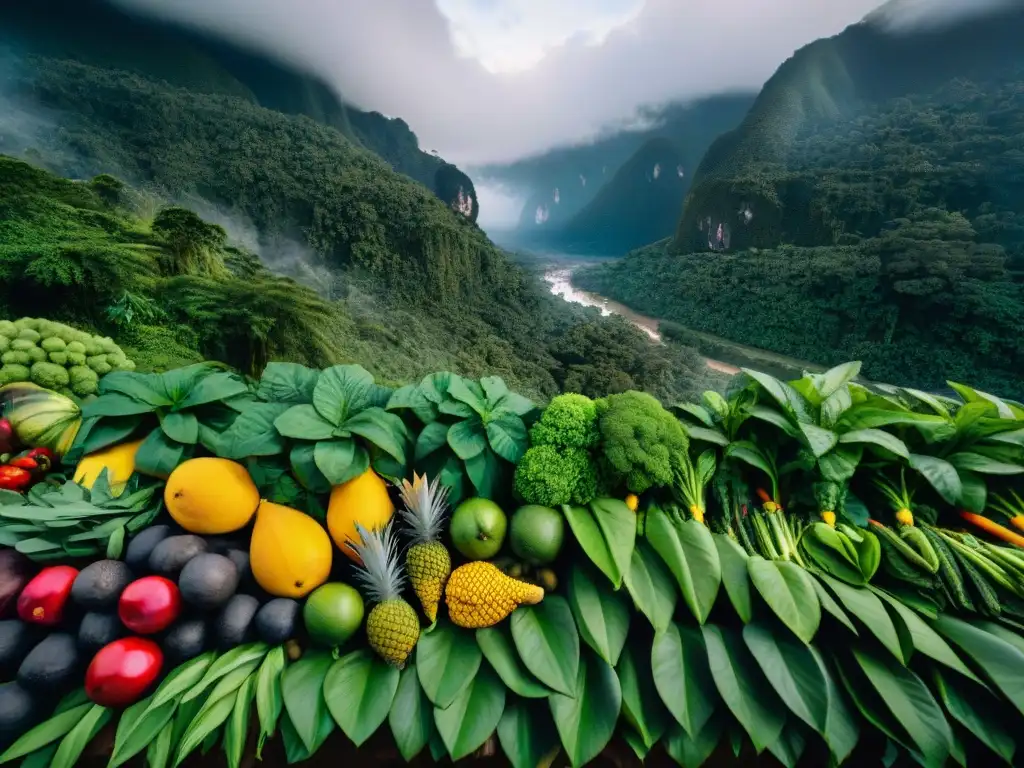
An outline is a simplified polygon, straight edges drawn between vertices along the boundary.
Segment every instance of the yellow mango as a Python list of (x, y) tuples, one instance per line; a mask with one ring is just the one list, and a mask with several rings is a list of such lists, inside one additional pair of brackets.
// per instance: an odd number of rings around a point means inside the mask
[(114, 445), (84, 457), (75, 467), (74, 483), (91, 490), (103, 469), (107, 469), (107, 477), (112, 496), (117, 497), (122, 494), (128, 481), (135, 470), (135, 457), (143, 441), (139, 440), (133, 442)]
[(302, 598), (327, 581), (331, 571), (333, 555), (331, 540), (324, 528), (313, 518), (297, 510), (263, 500), (259, 505), (250, 545), (250, 566), (256, 582), (269, 594), (279, 597)]
[(348, 546), (348, 542), (362, 543), (355, 527), (357, 523), (369, 531), (381, 528), (389, 522), (394, 514), (395, 508), (388, 493), (387, 483), (370, 468), (363, 474), (332, 489), (328, 506), (327, 523), (331, 538), (340, 550), (355, 563), (362, 563), (361, 558)]
[(169, 476), (164, 492), (164, 501), (170, 516), (188, 532), (203, 535), (217, 535), (239, 530), (248, 524), (260, 503), (259, 491), (245, 467), (234, 461), (212, 457), (203, 457), (188, 460), (177, 466)]

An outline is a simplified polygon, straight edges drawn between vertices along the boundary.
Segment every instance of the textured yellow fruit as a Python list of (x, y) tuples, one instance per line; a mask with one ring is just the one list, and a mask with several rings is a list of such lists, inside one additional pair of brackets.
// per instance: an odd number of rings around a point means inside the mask
[(419, 620), (414, 609), (405, 601), (399, 598), (394, 598), (378, 604), (371, 610), (366, 622), (367, 639), (372, 649), (383, 659), (397, 668), (402, 669), (418, 640), (420, 632)]
[(451, 572), (451, 559), (448, 550), (438, 541), (416, 544), (409, 548), (406, 557), (406, 568), (413, 590), (419, 599), (426, 617), (433, 623), (436, 619), (438, 605)]
[(537, 604), (544, 598), (544, 591), (542, 587), (513, 579), (489, 562), (478, 561), (465, 564), (455, 569), (450, 576), (445, 592), (450, 618), (454, 624), (467, 628), (481, 628), (493, 626), (506, 618), (521, 604)]
[(830, 527), (834, 528), (836, 523), (836, 515), (834, 511), (830, 511), (826, 510), (821, 512), (821, 519)]
[(910, 509), (902, 508), (896, 512), (895, 517), (900, 524), (907, 526), (914, 526), (914, 518)]
[(317, 521), (305, 514), (289, 507), (262, 501), (259, 506), (250, 544), (250, 566), (255, 580), (266, 592), (278, 597), (301, 598), (328, 580), (332, 566), (333, 550), (329, 536)]
[(112, 495), (116, 497), (122, 494), (128, 481), (135, 470), (135, 457), (143, 440), (115, 445), (84, 457), (77, 465), (75, 471), (74, 482), (83, 487), (91, 489), (104, 468), (107, 470), (107, 478)]
[(245, 468), (241, 464), (225, 459), (209, 457), (186, 460), (173, 470), (167, 481), (164, 493), (165, 504), (171, 517), (186, 530), (192, 533), (206, 535), (222, 534), (239, 530), (248, 524), (260, 503), (259, 491)]
[(327, 523), (332, 540), (344, 554), (356, 563), (360, 563), (362, 559), (346, 544), (351, 541), (361, 542), (355, 528), (356, 523), (371, 531), (382, 527), (390, 521), (395, 512), (395, 508), (389, 496), (386, 483), (371, 468), (361, 475), (332, 489), (328, 506)]

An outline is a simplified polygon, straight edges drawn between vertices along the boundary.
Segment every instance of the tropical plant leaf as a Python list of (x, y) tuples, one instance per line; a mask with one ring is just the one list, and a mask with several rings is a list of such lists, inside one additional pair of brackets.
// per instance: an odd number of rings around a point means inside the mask
[(955, 467), (947, 461), (937, 457), (920, 454), (911, 454), (909, 465), (923, 476), (939, 495), (949, 504), (955, 504), (961, 497), (963, 492), (961, 480)]
[(714, 534), (713, 536), (721, 565), (723, 585), (734, 609), (742, 622), (746, 623), (751, 621), (753, 615), (751, 585), (747, 563), (749, 557), (745, 550), (728, 536), (723, 534)]
[(650, 546), (644, 538), (636, 539), (629, 569), (624, 576), (624, 583), (636, 607), (650, 622), (656, 631), (661, 631), (667, 628), (672, 619), (679, 594), (673, 577), (664, 562)]
[(504, 710), (506, 690), (500, 679), (488, 666), (483, 666), (446, 709), (435, 707), (434, 718), (437, 729), (453, 761), (457, 761), (476, 750), (488, 739), (498, 726)]
[(629, 567), (635, 543), (636, 527), (636, 517), (623, 502), (616, 500), (597, 499), (588, 507), (563, 506), (563, 511), (574, 535), (586, 555), (609, 579), (617, 590), (621, 585), (625, 574)]
[(845, 609), (851, 613), (902, 663), (906, 662), (897, 630), (880, 599), (868, 590), (852, 587), (823, 573), (818, 576), (831, 590)]
[(435, 729), (431, 703), (422, 690), (414, 660), (410, 661), (402, 671), (388, 717), (390, 728), (403, 759), (409, 762), (419, 754), (428, 743)]
[(935, 688), (947, 712), (966, 729), (1006, 763), (1011, 765), (1016, 751), (1015, 739), (1003, 724), (1000, 702), (987, 689), (937, 668), (933, 672)]
[(61, 740), (50, 764), (51, 768), (74, 768), (86, 747), (98, 733), (114, 715), (114, 711), (95, 703)]
[(721, 566), (716, 545), (710, 532), (706, 526), (694, 520), (673, 523), (665, 512), (652, 510), (647, 517), (647, 538), (674, 576), (679, 586), (684, 599), (697, 621), (703, 623), (707, 619), (718, 593), (722, 578)]
[(752, 556), (747, 561), (748, 574), (752, 583), (765, 602), (785, 625), (804, 643), (809, 643), (817, 632), (821, 618), (820, 607), (810, 573), (794, 563), (766, 560), (758, 556)]
[(498, 739), (504, 753), (514, 768), (537, 768), (548, 765), (560, 749), (559, 737), (552, 720), (549, 708), (541, 703), (528, 702), (511, 697), (506, 700), (505, 710), (497, 728)]
[(552, 691), (534, 677), (522, 662), (517, 651), (507, 621), (492, 627), (477, 629), (476, 638), (484, 657), (509, 689), (519, 696), (526, 698), (547, 698)]
[(323, 694), (326, 705), (335, 721), (348, 738), (358, 747), (373, 735), (388, 717), (399, 684), (400, 674), (398, 669), (385, 662), (369, 650), (361, 649), (348, 654), (334, 662), (324, 679)]
[(562, 744), (574, 768), (588, 763), (604, 750), (612, 738), (621, 708), (621, 689), (614, 670), (601, 659), (592, 654), (583, 654), (580, 659), (579, 667), (572, 695), (554, 693), (549, 699), (552, 716)]
[(334, 726), (323, 695), (323, 683), (333, 662), (331, 655), (325, 652), (314, 651), (307, 653), (299, 660), (291, 664), (285, 669), (282, 680), (282, 694), (284, 706), (295, 732), (308, 752), (312, 754), (322, 741), (324, 728), (322, 724), (325, 718)]
[(703, 636), (694, 628), (677, 626), (673, 623), (656, 635), (651, 650), (651, 667), (655, 687), (662, 701), (675, 720), (693, 737), (698, 735), (714, 712), (718, 702)]
[(580, 645), (571, 610), (563, 598), (550, 594), (538, 605), (522, 606), (514, 611), (511, 617), (511, 632), (520, 658), (529, 671), (539, 680), (550, 688), (567, 696), (571, 696), (575, 690), (580, 657)]
[(662, 702), (655, 686), (650, 655), (641, 644), (634, 642), (625, 646), (615, 669), (620, 685), (622, 696), (622, 713), (626, 721), (636, 730), (646, 749), (652, 748), (661, 738), (672, 719), (670, 714)]
[(473, 634), (458, 629), (447, 622), (440, 622), (430, 631), (422, 634), (416, 646), (416, 667), (420, 683), (427, 696), (436, 707), (446, 709), (468, 685), (481, 667), (482, 654)]
[(714, 717), (708, 721), (704, 727), (696, 737), (691, 737), (678, 723), (674, 723), (669, 726), (665, 742), (665, 748), (668, 754), (681, 766), (688, 768), (700, 768), (711, 756), (723, 736), (724, 726), (723, 717)]
[(990, 684), (1000, 691), (1013, 707), (1024, 716), (1024, 652), (1008, 642), (982, 629), (947, 614), (941, 614), (931, 623), (934, 628), (957, 647), (978, 666)]
[(825, 672), (808, 646), (786, 637), (777, 636), (764, 626), (753, 623), (745, 625), (742, 634), (747, 647), (776, 692), (792, 713), (807, 725), (824, 737), (826, 733), (826, 720), (829, 709), (828, 694), (829, 690), (825, 677)]
[(569, 574), (567, 598), (581, 638), (604, 660), (612, 667), (617, 663), (629, 630), (630, 614), (628, 599), (622, 592), (613, 591), (604, 580), (598, 581), (584, 564), (576, 563)]

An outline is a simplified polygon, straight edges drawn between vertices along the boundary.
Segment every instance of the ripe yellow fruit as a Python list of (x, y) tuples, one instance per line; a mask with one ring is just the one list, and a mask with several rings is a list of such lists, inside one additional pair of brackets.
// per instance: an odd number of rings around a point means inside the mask
[(263, 500), (259, 505), (250, 545), (250, 566), (255, 580), (266, 592), (277, 597), (302, 598), (327, 581), (332, 568), (333, 550), (329, 535), (316, 520), (297, 510)]
[(112, 496), (117, 497), (122, 494), (128, 481), (135, 470), (135, 457), (143, 440), (115, 445), (84, 457), (75, 468), (74, 483), (91, 490), (104, 468), (107, 470), (107, 478)]
[(192, 533), (206, 535), (222, 534), (239, 530), (248, 524), (260, 503), (259, 491), (245, 467), (227, 459), (204, 457), (185, 461), (173, 470), (166, 484), (164, 494), (165, 505), (172, 518), (186, 530)]
[(631, 511), (636, 512), (639, 504), (639, 499), (637, 495), (631, 493), (626, 496), (625, 501), (626, 505)]
[(397, 598), (378, 603), (371, 611), (366, 622), (367, 639), (372, 649), (383, 659), (399, 669), (403, 668), (419, 638), (420, 632), (419, 620), (414, 609), (404, 600)]
[(542, 587), (517, 580), (506, 575), (492, 563), (477, 560), (458, 567), (451, 574), (446, 589), (446, 601), (452, 623), (465, 628), (481, 628), (493, 626), (506, 618), (521, 604), (535, 604), (541, 602), (545, 593)]
[(394, 515), (395, 507), (389, 495), (386, 482), (371, 469), (359, 476), (332, 489), (328, 506), (327, 523), (331, 538), (340, 550), (355, 563), (362, 563), (359, 555), (349, 546), (348, 542), (362, 543), (355, 527), (357, 523), (370, 531), (384, 527)]

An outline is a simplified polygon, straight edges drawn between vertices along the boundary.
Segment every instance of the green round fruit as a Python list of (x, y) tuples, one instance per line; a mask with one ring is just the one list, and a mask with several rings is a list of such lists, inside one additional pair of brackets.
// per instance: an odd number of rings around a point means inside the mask
[(356, 589), (347, 584), (332, 582), (320, 586), (309, 595), (303, 608), (303, 620), (310, 639), (319, 644), (329, 647), (335, 647), (343, 644), (361, 627), (364, 616), (364, 605), (362, 597)]
[(562, 547), (564, 539), (564, 518), (561, 512), (551, 508), (538, 505), (529, 505), (518, 508), (511, 518), (510, 543), (513, 553), (530, 565), (538, 566), (552, 563), (557, 557)]
[(450, 528), (454, 546), (463, 556), (471, 560), (485, 560), (496, 556), (501, 549), (505, 538), (507, 523), (506, 515), (498, 505), (490, 500), (482, 498), (470, 498), (460, 504), (453, 513)]

